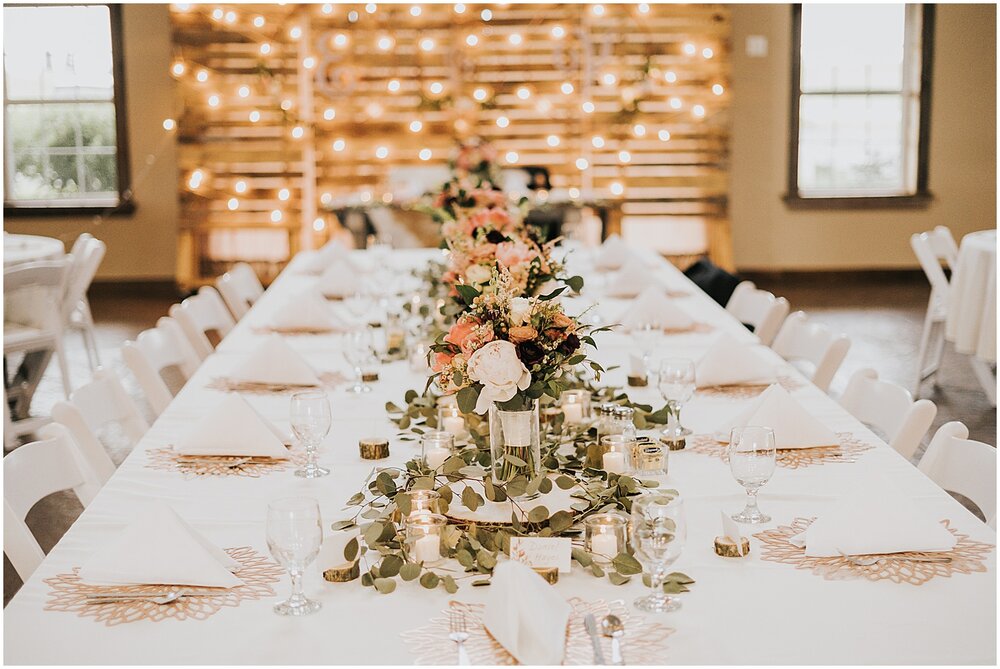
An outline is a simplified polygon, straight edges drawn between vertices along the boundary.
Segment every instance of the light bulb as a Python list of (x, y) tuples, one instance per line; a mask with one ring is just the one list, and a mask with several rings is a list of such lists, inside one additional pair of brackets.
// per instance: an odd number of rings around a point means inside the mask
[(528, 100), (531, 96), (531, 91), (527, 86), (522, 86), (517, 89), (516, 94), (518, 98), (522, 100)]
[(251, 123), (255, 123), (259, 121), (261, 117), (260, 112), (256, 110), (254, 110), (249, 113), (248, 117)]
[(172, 131), (176, 126), (175, 120), (168, 118), (163, 121), (162, 125), (165, 131)]
[(373, 118), (379, 118), (383, 113), (383, 108), (378, 102), (373, 102), (366, 106), (365, 110), (368, 115)]
[(546, 98), (541, 98), (538, 102), (536, 106), (537, 111), (543, 114), (549, 113), (552, 109), (553, 104), (550, 100)]
[(245, 193), (248, 188), (247, 182), (241, 179), (236, 182), (234, 186), (235, 193), (241, 194)]
[(646, 129), (644, 125), (640, 124), (633, 125), (633, 132), (636, 137), (644, 137), (646, 134)]
[(509, 119), (505, 116), (501, 116), (496, 119), (496, 125), (501, 128), (505, 128), (509, 126)]
[(171, 71), (174, 76), (180, 76), (184, 74), (186, 67), (183, 61), (176, 61), (172, 66)]
[(303, 67), (308, 70), (313, 69), (316, 65), (316, 58), (312, 56), (308, 56), (303, 59)]
[(724, 87), (720, 84), (714, 84), (712, 87), (712, 92), (717, 96), (723, 95), (724, 91)]
[(377, 5), (374, 3), (367, 3), (365, 6), (365, 11), (369, 14), (374, 14), (377, 10)]
[(603, 16), (605, 13), (605, 9), (603, 5), (599, 4), (594, 4), (591, 9), (594, 15), (599, 16)]
[(595, 148), (603, 148), (605, 145), (605, 141), (603, 137), (599, 136), (593, 136), (591, 139), (592, 146)]
[(575, 89), (572, 83), (567, 81), (562, 83), (560, 88), (562, 93), (566, 95), (569, 95), (573, 93)]
[(323, 14), (327, 14), (328, 15), (332, 13), (334, 8), (332, 4), (330, 3), (325, 3), (324, 5), (323, 3), (321, 10)]
[(239, 205), (239, 201), (236, 197), (231, 197), (227, 203), (227, 207), (230, 211), (234, 211), (238, 209)]
[(332, 144), (332, 148), (334, 152), (344, 152), (346, 145), (345, 139), (336, 139)]
[(257, 28), (262, 28), (266, 22), (264, 16), (256, 16), (253, 20), (253, 25)]
[(592, 101), (587, 101), (582, 104), (582, 110), (586, 113), (593, 113), (595, 110), (595, 106)]
[(323, 113), (324, 120), (331, 121), (336, 118), (336, 110), (333, 108), (326, 108)]
[(360, 17), (357, 11), (352, 10), (348, 12), (347, 18), (350, 23), (354, 23), (358, 21)]
[(637, 6), (637, 10), (642, 14), (648, 14), (650, 10), (650, 6), (646, 3), (641, 3)]
[(479, 38), (473, 34), (469, 34), (466, 38), (466, 44), (471, 47), (475, 46), (479, 43)]
[(281, 221), (283, 217), (282, 211), (278, 210), (272, 210), (270, 216), (270, 220), (275, 223), (277, 223)]
[(435, 95), (438, 95), (442, 93), (444, 88), (442, 82), (432, 82), (429, 87), (430, 92)]
[(321, 196), (320, 200), (322, 204), (327, 205), (333, 201), (333, 197), (332, 193), (328, 192), (324, 192)]
[(694, 55), (696, 52), (696, 46), (692, 43), (685, 43), (683, 46), (683, 52), (687, 55)]
[(234, 11), (230, 11), (225, 13), (225, 21), (230, 24), (235, 23), (237, 19), (237, 15)]
[(260, 45), (259, 50), (260, 54), (264, 55), (268, 55), (271, 51), (271, 45), (268, 43), (264, 43)]
[(487, 22), (491, 20), (493, 16), (492, 10), (488, 9), (483, 9), (480, 14), (482, 20)]
[(624, 191), (624, 187), (621, 183), (616, 181), (611, 183), (609, 188), (611, 193), (616, 196), (622, 195)]
[(292, 138), (297, 139), (301, 139), (304, 135), (304, 128), (300, 126), (296, 126), (292, 129), (291, 134)]
[(682, 101), (676, 97), (672, 97), (669, 101), (669, 106), (673, 109), (677, 110), (681, 109), (682, 105)]
[(421, 131), (423, 127), (422, 122), (418, 120), (413, 120), (409, 125), (409, 131), (416, 133)]
[(427, 161), (431, 159), (432, 153), (430, 149), (425, 148), (420, 150), (418, 157), (423, 161)]
[(508, 36), (508, 40), (511, 45), (518, 46), (522, 44), (523, 38), (519, 33), (513, 33)]
[(477, 88), (473, 93), (474, 99), (480, 102), (485, 101), (488, 96), (488, 92), (483, 88)]
[(387, 87), (388, 91), (392, 93), (398, 92), (401, 88), (401, 84), (399, 80), (393, 79), (388, 82)]
[(215, 94), (208, 96), (207, 102), (209, 106), (214, 108), (219, 106), (220, 102), (219, 96)]
[(461, 3), (456, 3), (453, 8), (456, 14), (462, 14), (466, 11), (466, 7), (465, 5)]
[(371, 192), (366, 191), (361, 193), (361, 198), (363, 202), (370, 202), (372, 198), (372, 196)]
[(278, 199), (282, 201), (287, 201), (290, 197), (290, 190), (287, 188), (281, 188), (278, 193)]
[(393, 38), (387, 35), (383, 35), (378, 39), (377, 44), (378, 48), (383, 51), (387, 51), (393, 47), (394, 43)]
[(629, 163), (631, 160), (631, 156), (629, 152), (625, 150), (621, 150), (618, 154), (618, 158), (620, 162), (625, 163)]
[(568, 188), (568, 194), (572, 199), (576, 199), (580, 197), (580, 190), (574, 187)]
[(297, 26), (293, 26), (289, 31), (289, 35), (292, 40), (298, 40), (302, 35), (302, 31), (301, 27)]
[(713, 49), (707, 47), (702, 50), (702, 54), (703, 58), (707, 59), (711, 59), (714, 55), (714, 53)]
[(549, 135), (546, 139), (548, 146), (552, 147), (556, 147), (560, 145), (560, 140), (558, 136), (554, 135)]
[(213, 10), (211, 15), (214, 20), (222, 20), (224, 16), (224, 12), (221, 8), (217, 8)]
[(326, 228), (326, 221), (322, 218), (316, 218), (313, 222), (312, 226), (314, 231), (320, 232)]
[(207, 70), (202, 69), (197, 72), (196, 77), (197, 81), (203, 83), (207, 81), (209, 77), (209, 74)]
[(564, 27), (560, 25), (555, 25), (551, 30), (551, 36), (556, 39), (561, 39), (566, 36), (566, 31)]
[(421, 49), (426, 52), (434, 49), (435, 45), (435, 41), (430, 38), (423, 38), (419, 44)]
[(695, 117), (699, 118), (703, 118), (706, 113), (704, 106), (699, 104), (697, 104), (692, 107), (692, 113)]
[(239, 97), (244, 98), (249, 97), (250, 93), (250, 88), (245, 85), (238, 88), (238, 93)]
[(617, 82), (617, 78), (614, 73), (607, 72), (602, 75), (601, 79), (601, 83), (606, 86), (613, 86)]
[(385, 146), (380, 146), (376, 148), (375, 154), (376, 158), (380, 159), (384, 159), (388, 157), (389, 153), (389, 149)]
[(420, 5), (412, 5), (409, 10), (410, 15), (414, 17), (420, 16), (422, 12), (422, 9)]
[(349, 40), (348, 36), (344, 33), (339, 33), (334, 36), (333, 41), (334, 45), (339, 48), (346, 46)]
[(669, 140), (671, 136), (668, 130), (662, 129), (658, 131), (658, 137), (660, 140), (665, 142)]
[(517, 153), (513, 151), (508, 151), (505, 156), (506, 162), (512, 164), (517, 162), (519, 157)]
[(585, 170), (589, 167), (589, 162), (584, 158), (580, 157), (575, 162), (577, 169), (581, 170)]
[(677, 80), (677, 76), (675, 72), (671, 71), (664, 72), (664, 78), (666, 82), (671, 83), (675, 83)]

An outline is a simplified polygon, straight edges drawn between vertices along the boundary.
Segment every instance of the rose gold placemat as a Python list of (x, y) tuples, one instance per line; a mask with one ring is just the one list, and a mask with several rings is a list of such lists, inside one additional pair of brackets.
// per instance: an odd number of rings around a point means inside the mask
[(314, 389), (320, 387), (333, 388), (347, 381), (346, 377), (337, 372), (324, 372), (317, 375), (322, 386), (290, 384), (273, 384), (241, 381), (237, 381), (224, 377), (214, 377), (206, 386), (207, 388), (229, 392), (256, 394), (275, 394), (296, 392)]
[(256, 334), (271, 334), (273, 333), (285, 336), (314, 335), (329, 335), (344, 331), (337, 328), (331, 327), (319, 328), (297, 327), (261, 326), (252, 329)]
[[(730, 385), (706, 387), (697, 389), (696, 393), (700, 396), (739, 400), (755, 398), (773, 384), (752, 384), (750, 385)], [(797, 379), (787, 376), (777, 376), (777, 383), (790, 393), (806, 385)]]
[[(790, 524), (752, 535), (761, 542), (761, 560), (793, 565), (797, 569), (810, 570), (828, 580), (838, 580), (859, 577), (874, 581), (880, 580), (921, 585), (935, 577), (950, 577), (955, 574), (965, 574), (987, 571), (983, 560), (996, 546), (974, 541), (950, 527), (948, 519), (940, 521), (959, 541), (950, 552), (910, 552), (881, 555), (866, 555), (850, 556), (856, 559), (875, 557), (880, 558), (875, 564), (865, 566), (854, 564), (843, 556), (818, 558), (805, 556), (805, 549), (793, 545), (789, 540), (809, 527), (816, 518), (797, 518)], [(913, 560), (924, 557), (950, 557), (952, 562), (922, 562)]]
[[(875, 447), (871, 444), (859, 439), (848, 432), (836, 433), (840, 441), (839, 445), (797, 449), (778, 449), (776, 453), (776, 464), (782, 468), (794, 469), (829, 463), (849, 463), (856, 462), (859, 455)], [(728, 461), (727, 452), (727, 444), (721, 442), (713, 435), (694, 435), (687, 438), (687, 450), (709, 456), (718, 457), (724, 461)]]
[[(627, 664), (665, 664), (666, 639), (674, 630), (659, 622), (650, 621), (633, 613), (634, 609), (621, 600), (588, 602), (575, 597), (568, 600), (572, 609), (567, 627), (564, 665), (594, 665), (593, 646), (584, 626), (584, 617), (591, 612), (598, 621), (610, 613), (619, 617), (625, 625), (626, 633), (622, 640), (622, 652)], [(515, 665), (519, 663), (485, 630), (482, 624), (484, 605), (451, 601), (441, 617), (431, 619), (427, 625), (400, 634), (410, 649), (417, 665), (455, 665), (457, 661), (457, 645), (449, 639), (449, 612), (454, 611), (463, 613), (470, 638), (464, 643), (472, 665)], [(606, 659), (611, 659), (611, 639), (601, 637), (600, 642)]]
[(307, 455), (299, 449), (290, 449), (290, 459), (283, 459), (243, 456), (195, 456), (178, 453), (171, 445), (163, 448), (150, 449), (147, 454), (146, 468), (163, 471), (174, 471), (191, 476), (238, 476), (256, 478), (269, 473), (284, 471), (291, 467), (304, 465)]
[[(276, 594), (271, 584), (276, 583), (284, 572), (283, 568), (249, 547), (227, 548), (226, 552), (242, 566), (234, 573), (245, 584), (230, 589), (218, 588), (156, 585), (112, 586), (99, 586), (82, 583), (77, 574), (79, 568), (74, 568), (72, 573), (58, 575), (43, 581), (52, 588), (44, 610), (73, 612), (82, 617), (90, 617), (109, 626), (141, 620), (157, 622), (168, 619), (183, 620), (204, 620), (225, 607), (234, 607), (245, 601), (262, 599)], [(131, 594), (156, 596), (165, 592), (182, 589), (191, 595), (163, 605), (141, 600), (92, 603), (86, 598), (88, 594), (127, 592)]]

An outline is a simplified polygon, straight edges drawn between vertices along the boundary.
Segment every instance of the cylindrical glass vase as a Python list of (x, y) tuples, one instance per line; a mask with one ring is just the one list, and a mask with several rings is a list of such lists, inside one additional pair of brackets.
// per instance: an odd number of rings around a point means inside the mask
[(521, 475), (526, 476), (529, 480), (540, 474), (540, 456), (539, 413), (537, 400), (532, 400), (529, 409), (518, 411), (505, 411), (493, 404), (489, 411), (489, 423), (493, 481), (497, 484), (504, 484)]

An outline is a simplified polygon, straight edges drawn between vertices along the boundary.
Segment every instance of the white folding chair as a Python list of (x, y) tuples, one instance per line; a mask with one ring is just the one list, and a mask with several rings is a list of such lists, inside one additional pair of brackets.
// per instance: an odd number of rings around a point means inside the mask
[(752, 281), (743, 281), (737, 286), (726, 305), (725, 309), (742, 323), (753, 326), (754, 332), (763, 344), (770, 346), (790, 310), (789, 302), (783, 297), (775, 297), (772, 293), (757, 288)]
[(208, 285), (200, 289), (196, 295), (186, 298), (182, 303), (173, 305), (168, 314), (177, 321), (191, 345), (202, 360), (213, 352), (214, 346), (208, 335), (213, 332), (219, 341), (231, 331), (235, 323), (217, 290)]
[(246, 263), (241, 262), (235, 264), (231, 269), (216, 281), (216, 287), (236, 320), (240, 319), (247, 313), (249, 309), (264, 292), (263, 287), (253, 269)]
[(63, 305), (64, 324), (66, 328), (81, 331), (91, 372), (101, 365), (94, 330), (94, 324), (87, 293), (106, 252), (106, 245), (88, 233), (82, 233), (75, 242), (70, 255), (71, 261)]
[(91, 381), (73, 392), (68, 402), (59, 402), (52, 408), (52, 417), (54, 421), (66, 427), (80, 450), (86, 453), (91, 462), (97, 463), (98, 473), (106, 478), (114, 472), (115, 467), (98, 435), (109, 424), (115, 424), (134, 447), (150, 427), (122, 386), (116, 374), (110, 370), (98, 368)]
[(805, 362), (812, 368), (811, 375), (808, 369), (802, 370), (816, 386), (825, 392), (843, 361), (850, 347), (850, 340), (844, 335), (835, 335), (826, 327), (817, 323), (811, 323), (804, 312), (799, 311), (792, 314), (785, 320), (776, 337), (771, 348), (788, 361), (799, 367)]
[(879, 430), (895, 450), (908, 459), (912, 458), (935, 418), (937, 407), (932, 401), (924, 399), (914, 401), (909, 391), (897, 384), (879, 379), (875, 370), (867, 368), (855, 371), (839, 401), (842, 406), (860, 421)]
[(917, 357), (917, 371), (915, 385), (913, 390), (914, 396), (919, 397), (921, 384), (938, 370), (942, 358), (945, 342), (945, 321), (947, 316), (950, 291), (950, 283), (942, 267), (942, 261), (954, 268), (958, 253), (958, 249), (950, 230), (943, 226), (939, 226), (932, 231), (911, 235), (911, 246), (931, 286), (931, 290)]
[(997, 452), (995, 447), (985, 443), (968, 439), (968, 429), (962, 422), (954, 421), (942, 425), (935, 434), (917, 467), (945, 491), (961, 495), (972, 501), (979, 509), (988, 525), (996, 528), (997, 476)]
[(126, 342), (122, 349), (122, 355), (126, 364), (138, 381), (156, 416), (163, 412), (172, 399), (173, 395), (162, 375), (164, 371), (172, 368), (178, 370), (185, 382), (193, 375), (200, 363), (197, 354), (188, 342), (181, 329), (174, 319), (167, 317), (158, 319), (156, 327), (141, 332), (135, 340)]
[(28, 512), (38, 501), (55, 492), (72, 489), (83, 505), (87, 507), (108, 479), (98, 474), (93, 465), (75, 445), (70, 435), (62, 425), (50, 424), (38, 430), (42, 440), (23, 445), (3, 458), (4, 490), (4, 552), (23, 581), (27, 580), (45, 557), (44, 553), (25, 522)]

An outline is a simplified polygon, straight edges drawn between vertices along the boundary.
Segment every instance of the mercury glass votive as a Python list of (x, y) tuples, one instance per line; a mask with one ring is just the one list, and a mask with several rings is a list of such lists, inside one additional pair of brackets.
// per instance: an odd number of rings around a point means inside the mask
[(416, 563), (422, 563), (426, 566), (433, 566), (440, 563), (443, 559), (443, 530), (447, 523), (446, 517), (439, 514), (427, 513), (412, 514), (405, 519), (405, 540), (409, 561)]
[(422, 458), (427, 467), (432, 470), (436, 470), (454, 453), (455, 436), (448, 432), (439, 430), (429, 432), (424, 434), (421, 440), (421, 448)]
[(457, 439), (466, 436), (465, 420), (464, 416), (459, 408), (454, 405), (444, 405), (439, 408), (438, 413), (438, 429), (450, 433)]
[(632, 470), (632, 457), (635, 440), (626, 435), (616, 434), (618, 435), (608, 435), (601, 437), (600, 444), (602, 469), (609, 473), (624, 474)]
[(594, 560), (600, 564), (608, 564), (625, 549), (628, 524), (628, 519), (616, 513), (603, 513), (588, 517), (585, 521), (585, 549), (594, 555)]
[(669, 448), (663, 444), (645, 443), (640, 443), (637, 449), (637, 456), (634, 462), (634, 468), (637, 474), (649, 476), (664, 475), (668, 474), (669, 456)]
[(589, 391), (578, 389), (563, 391), (560, 396), (560, 403), (564, 416), (564, 423), (567, 425), (576, 425), (588, 422), (591, 414), (590, 407), (591, 396)]

